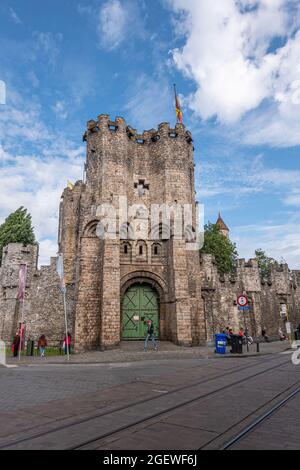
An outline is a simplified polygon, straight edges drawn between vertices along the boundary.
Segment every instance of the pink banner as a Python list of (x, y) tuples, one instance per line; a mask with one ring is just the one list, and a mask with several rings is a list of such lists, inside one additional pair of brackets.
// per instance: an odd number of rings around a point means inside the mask
[(25, 323), (19, 323), (19, 327), (18, 332), (20, 339), (20, 346), (19, 346), (21, 350), (24, 348), (25, 342)]
[(18, 299), (20, 302), (24, 302), (25, 298), (26, 281), (27, 271), (27, 266), (26, 264), (22, 264), (20, 267), (19, 274), (19, 284)]

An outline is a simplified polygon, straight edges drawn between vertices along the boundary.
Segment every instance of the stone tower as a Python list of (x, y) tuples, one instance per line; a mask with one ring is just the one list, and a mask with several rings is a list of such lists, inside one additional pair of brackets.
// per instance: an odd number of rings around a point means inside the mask
[[(179, 126), (172, 130), (167, 122), (162, 124), (156, 130), (146, 131), (140, 135), (121, 118), (111, 121), (108, 115), (100, 115), (97, 121), (90, 121), (83, 140), (87, 142), (86, 182), (77, 182), (73, 190), (65, 189), (60, 207), (59, 248), (63, 255), (67, 287), (74, 292), (74, 337), (76, 350), (103, 349), (116, 347), (122, 339), (141, 339), (145, 333), (145, 323), (148, 318), (153, 319), (159, 338), (170, 340), (180, 345), (198, 344), (206, 339), (202, 305), (199, 251), (187, 251), (187, 243), (194, 235), (196, 208), (195, 200), (193, 146), (191, 134)], [(161, 217), (156, 227), (151, 227), (150, 218), (151, 208), (163, 204), (170, 208), (170, 219), (174, 226), (177, 220), (176, 207), (191, 207), (191, 224), (181, 238), (175, 237), (172, 227), (170, 237)], [(99, 238), (99, 221), (110, 231), (116, 230), (117, 237)], [(122, 220), (120, 202), (126, 200), (130, 207), (127, 219)], [(116, 222), (107, 218), (106, 207), (114, 206), (116, 216)], [(133, 229), (138, 232), (138, 237), (134, 240)]]

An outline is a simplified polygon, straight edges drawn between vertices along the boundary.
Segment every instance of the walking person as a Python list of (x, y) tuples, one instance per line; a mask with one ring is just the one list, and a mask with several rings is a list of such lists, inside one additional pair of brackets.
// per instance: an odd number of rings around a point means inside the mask
[(245, 336), (246, 343), (248, 343), (248, 345), (252, 345), (254, 342), (254, 341), (251, 335), (250, 334), (248, 329), (246, 329), (245, 332), (244, 336)]
[(39, 339), (38, 344), (38, 348), (40, 352), (40, 357), (43, 358), (45, 357), (45, 352), (47, 345), (47, 343), (45, 335), (42, 335)]
[(71, 341), (71, 335), (68, 331), (67, 336), (67, 340), (66, 338), (66, 334), (64, 337), (63, 345), (64, 351), (66, 355), (67, 355), (69, 351), (69, 355), (70, 353)]
[(288, 340), (287, 336), (284, 334), (280, 326), (278, 332), (278, 333), (280, 341), (284, 341)]
[(267, 336), (266, 330), (264, 327), (262, 330), (262, 335), (265, 341), (265, 342), (269, 343), (270, 341), (268, 335)]
[(16, 357), (18, 356), (18, 353), (20, 345), (20, 335), (17, 333), (14, 337), (12, 345), (13, 356)]
[(240, 328), (238, 334), (241, 338), (244, 338), (245, 337), (244, 330), (243, 328)]
[(229, 328), (231, 327), (226, 327), (225, 332), (224, 330), (224, 335), (225, 333), (227, 341), (227, 345), (231, 344), (231, 336), (233, 333), (231, 329)]
[(147, 351), (148, 343), (149, 340), (151, 340), (156, 351), (158, 350), (157, 345), (154, 334), (154, 326), (152, 321), (148, 319), (147, 324), (147, 334), (144, 345), (144, 351)]

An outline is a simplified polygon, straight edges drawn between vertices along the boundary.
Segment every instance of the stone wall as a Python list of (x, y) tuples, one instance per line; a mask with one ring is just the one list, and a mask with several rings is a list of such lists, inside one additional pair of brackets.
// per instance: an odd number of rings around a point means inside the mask
[[(253, 259), (247, 262), (243, 259), (239, 260), (236, 272), (231, 275), (219, 275), (214, 258), (210, 255), (201, 255), (202, 289), (202, 296), (204, 301), (207, 335), (208, 340), (212, 339), (214, 333), (222, 331), (228, 326), (237, 331), (241, 327), (245, 328), (245, 324), (253, 336), (260, 336), (262, 328), (266, 328), (269, 335), (276, 338), (280, 326), (285, 332), (285, 323), (280, 316), (281, 304), (287, 304), (289, 308), (289, 318), (294, 328), (300, 323), (300, 280), (299, 271), (290, 271), (287, 265), (276, 266), (272, 268), (270, 275), (266, 280), (261, 278), (257, 260)], [(250, 300), (250, 312), (243, 313), (238, 310), (237, 297), (242, 294), (247, 294)]]
[[(24, 246), (21, 244), (11, 244), (4, 248), (4, 254), (0, 271), (0, 337), (6, 341), (10, 342), (18, 329), (18, 325), (22, 318), (22, 313), (26, 326), (26, 336), (36, 340), (44, 333), (49, 341), (49, 345), (58, 345), (63, 339), (65, 328), (63, 298), (59, 286), (60, 285), (58, 276), (56, 272), (56, 258), (52, 258), (50, 266), (44, 266), (39, 269), (37, 268), (38, 254), (38, 246)], [(24, 305), (17, 300), (18, 292), (18, 280), (20, 264), (27, 264), (26, 295)], [(72, 292), (72, 286), (68, 287), (67, 301), (68, 323), (70, 332), (73, 333), (72, 300), (74, 296)]]

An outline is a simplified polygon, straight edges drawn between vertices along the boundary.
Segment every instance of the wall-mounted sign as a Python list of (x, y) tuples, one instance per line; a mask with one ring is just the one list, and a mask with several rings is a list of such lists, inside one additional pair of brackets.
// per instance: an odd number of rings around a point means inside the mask
[(291, 335), (292, 331), (291, 328), (291, 324), (292, 323), (288, 322), (286, 324), (286, 330), (288, 335)]
[(240, 307), (244, 307), (248, 306), (249, 302), (248, 297), (245, 295), (240, 295), (237, 300), (237, 302)]

